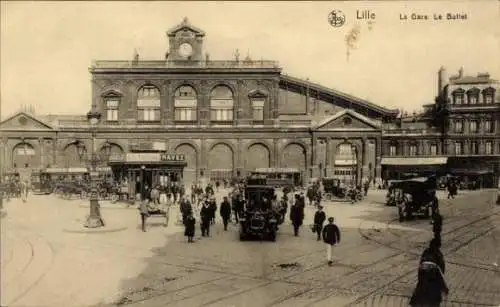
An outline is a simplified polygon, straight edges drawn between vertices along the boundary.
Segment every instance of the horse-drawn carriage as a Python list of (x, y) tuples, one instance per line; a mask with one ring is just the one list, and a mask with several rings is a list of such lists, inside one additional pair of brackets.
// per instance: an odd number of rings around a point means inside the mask
[(267, 178), (263, 177), (259, 178), (252, 176), (247, 179), (245, 190), (245, 198), (247, 202), (240, 218), (240, 240), (244, 240), (257, 237), (261, 239), (267, 239), (275, 242), (277, 236), (278, 226), (283, 223), (286, 209), (279, 206), (273, 207), (272, 203), (276, 203), (275, 190), (273, 185), (269, 185)]
[(31, 188), (34, 194), (44, 194), (46, 195), (51, 194), (54, 188), (53, 183), (51, 179), (51, 175), (48, 173), (42, 170), (33, 170), (30, 177), (31, 184)]
[(429, 218), (433, 210), (437, 204), (436, 189), (436, 181), (434, 177), (422, 177), (405, 180), (392, 181), (390, 184), (389, 191), (387, 197), (387, 205), (392, 206), (396, 206), (398, 210), (399, 219), (401, 222), (408, 219), (411, 219), (415, 216), (421, 216), (425, 218)]

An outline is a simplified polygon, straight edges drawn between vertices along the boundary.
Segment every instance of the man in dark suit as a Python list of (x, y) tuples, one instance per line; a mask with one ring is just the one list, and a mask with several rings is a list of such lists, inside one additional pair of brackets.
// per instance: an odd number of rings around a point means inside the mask
[(340, 243), (340, 231), (337, 225), (334, 224), (334, 218), (329, 216), (328, 221), (329, 223), (324, 227), (322, 232), (323, 240), (325, 243), (327, 247), (327, 257), (328, 265), (330, 266), (333, 264), (332, 257), (333, 246), (338, 243)]
[(321, 235), (323, 227), (323, 225), (326, 219), (326, 215), (324, 211), (322, 210), (323, 208), (320, 204), (314, 216), (314, 231), (316, 232), (317, 236), (317, 241), (320, 241), (321, 239)]
[(227, 231), (227, 227), (231, 216), (231, 206), (228, 200), (228, 196), (224, 196), (223, 202), (221, 203), (220, 208), (220, 214), (223, 221), (224, 229), (224, 231)]
[(290, 210), (290, 219), (292, 223), (294, 231), (294, 235), (297, 236), (299, 235), (299, 229), (302, 224), (304, 217), (304, 211), (299, 199), (296, 199), (296, 201), (293, 205)]

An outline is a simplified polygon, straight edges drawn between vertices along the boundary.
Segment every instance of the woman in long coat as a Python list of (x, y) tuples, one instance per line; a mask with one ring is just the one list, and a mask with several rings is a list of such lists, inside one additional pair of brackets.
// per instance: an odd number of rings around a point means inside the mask
[(188, 243), (190, 243), (194, 242), (196, 220), (191, 212), (186, 219), (185, 224), (185, 230), (184, 235), (188, 237)]

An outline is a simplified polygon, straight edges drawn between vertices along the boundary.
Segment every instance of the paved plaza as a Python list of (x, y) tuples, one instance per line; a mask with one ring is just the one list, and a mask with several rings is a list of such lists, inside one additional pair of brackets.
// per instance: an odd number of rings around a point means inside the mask
[[(194, 244), (187, 244), (181, 227), (175, 224), (177, 216), (172, 216), (168, 227), (164, 227), (160, 218), (149, 219), (147, 233), (140, 232), (138, 211), (135, 207), (102, 202), (102, 213), (107, 224), (104, 231), (85, 230), (82, 225), (89, 210), (87, 200), (63, 200), (54, 196), (32, 196), (26, 204), (15, 198), (4, 205), (2, 219), (2, 306), (148, 306), (405, 306), (415, 285), (418, 258), (432, 236), (430, 221), (422, 220), (398, 223), (396, 209), (384, 206), (385, 191), (372, 191), (362, 203), (325, 203), (326, 214), (334, 216), (342, 232), (342, 242), (334, 249), (334, 266), (326, 266), (326, 250), (308, 227), (312, 222), (313, 210), (308, 207), (305, 222), (299, 237), (294, 237), (292, 228), (288, 221), (282, 225), (276, 242), (239, 242), (237, 225), (224, 232), (219, 220), (209, 238), (198, 238)], [(448, 201), (440, 191), (441, 209), (444, 216), (443, 251), (447, 264), (446, 277), (451, 290), (445, 306), (500, 306), (500, 270), (494, 263), (500, 263), (500, 207), (493, 205), (497, 192), (484, 190), (461, 193), (457, 199)]]

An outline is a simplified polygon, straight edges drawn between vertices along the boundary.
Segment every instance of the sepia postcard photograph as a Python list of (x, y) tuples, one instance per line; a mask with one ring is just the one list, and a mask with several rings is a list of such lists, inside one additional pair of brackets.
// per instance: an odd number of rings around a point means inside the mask
[(7, 1), (1, 0), (0, 13), (0, 307), (500, 307), (500, 2), (495, 0), (459, 1)]

